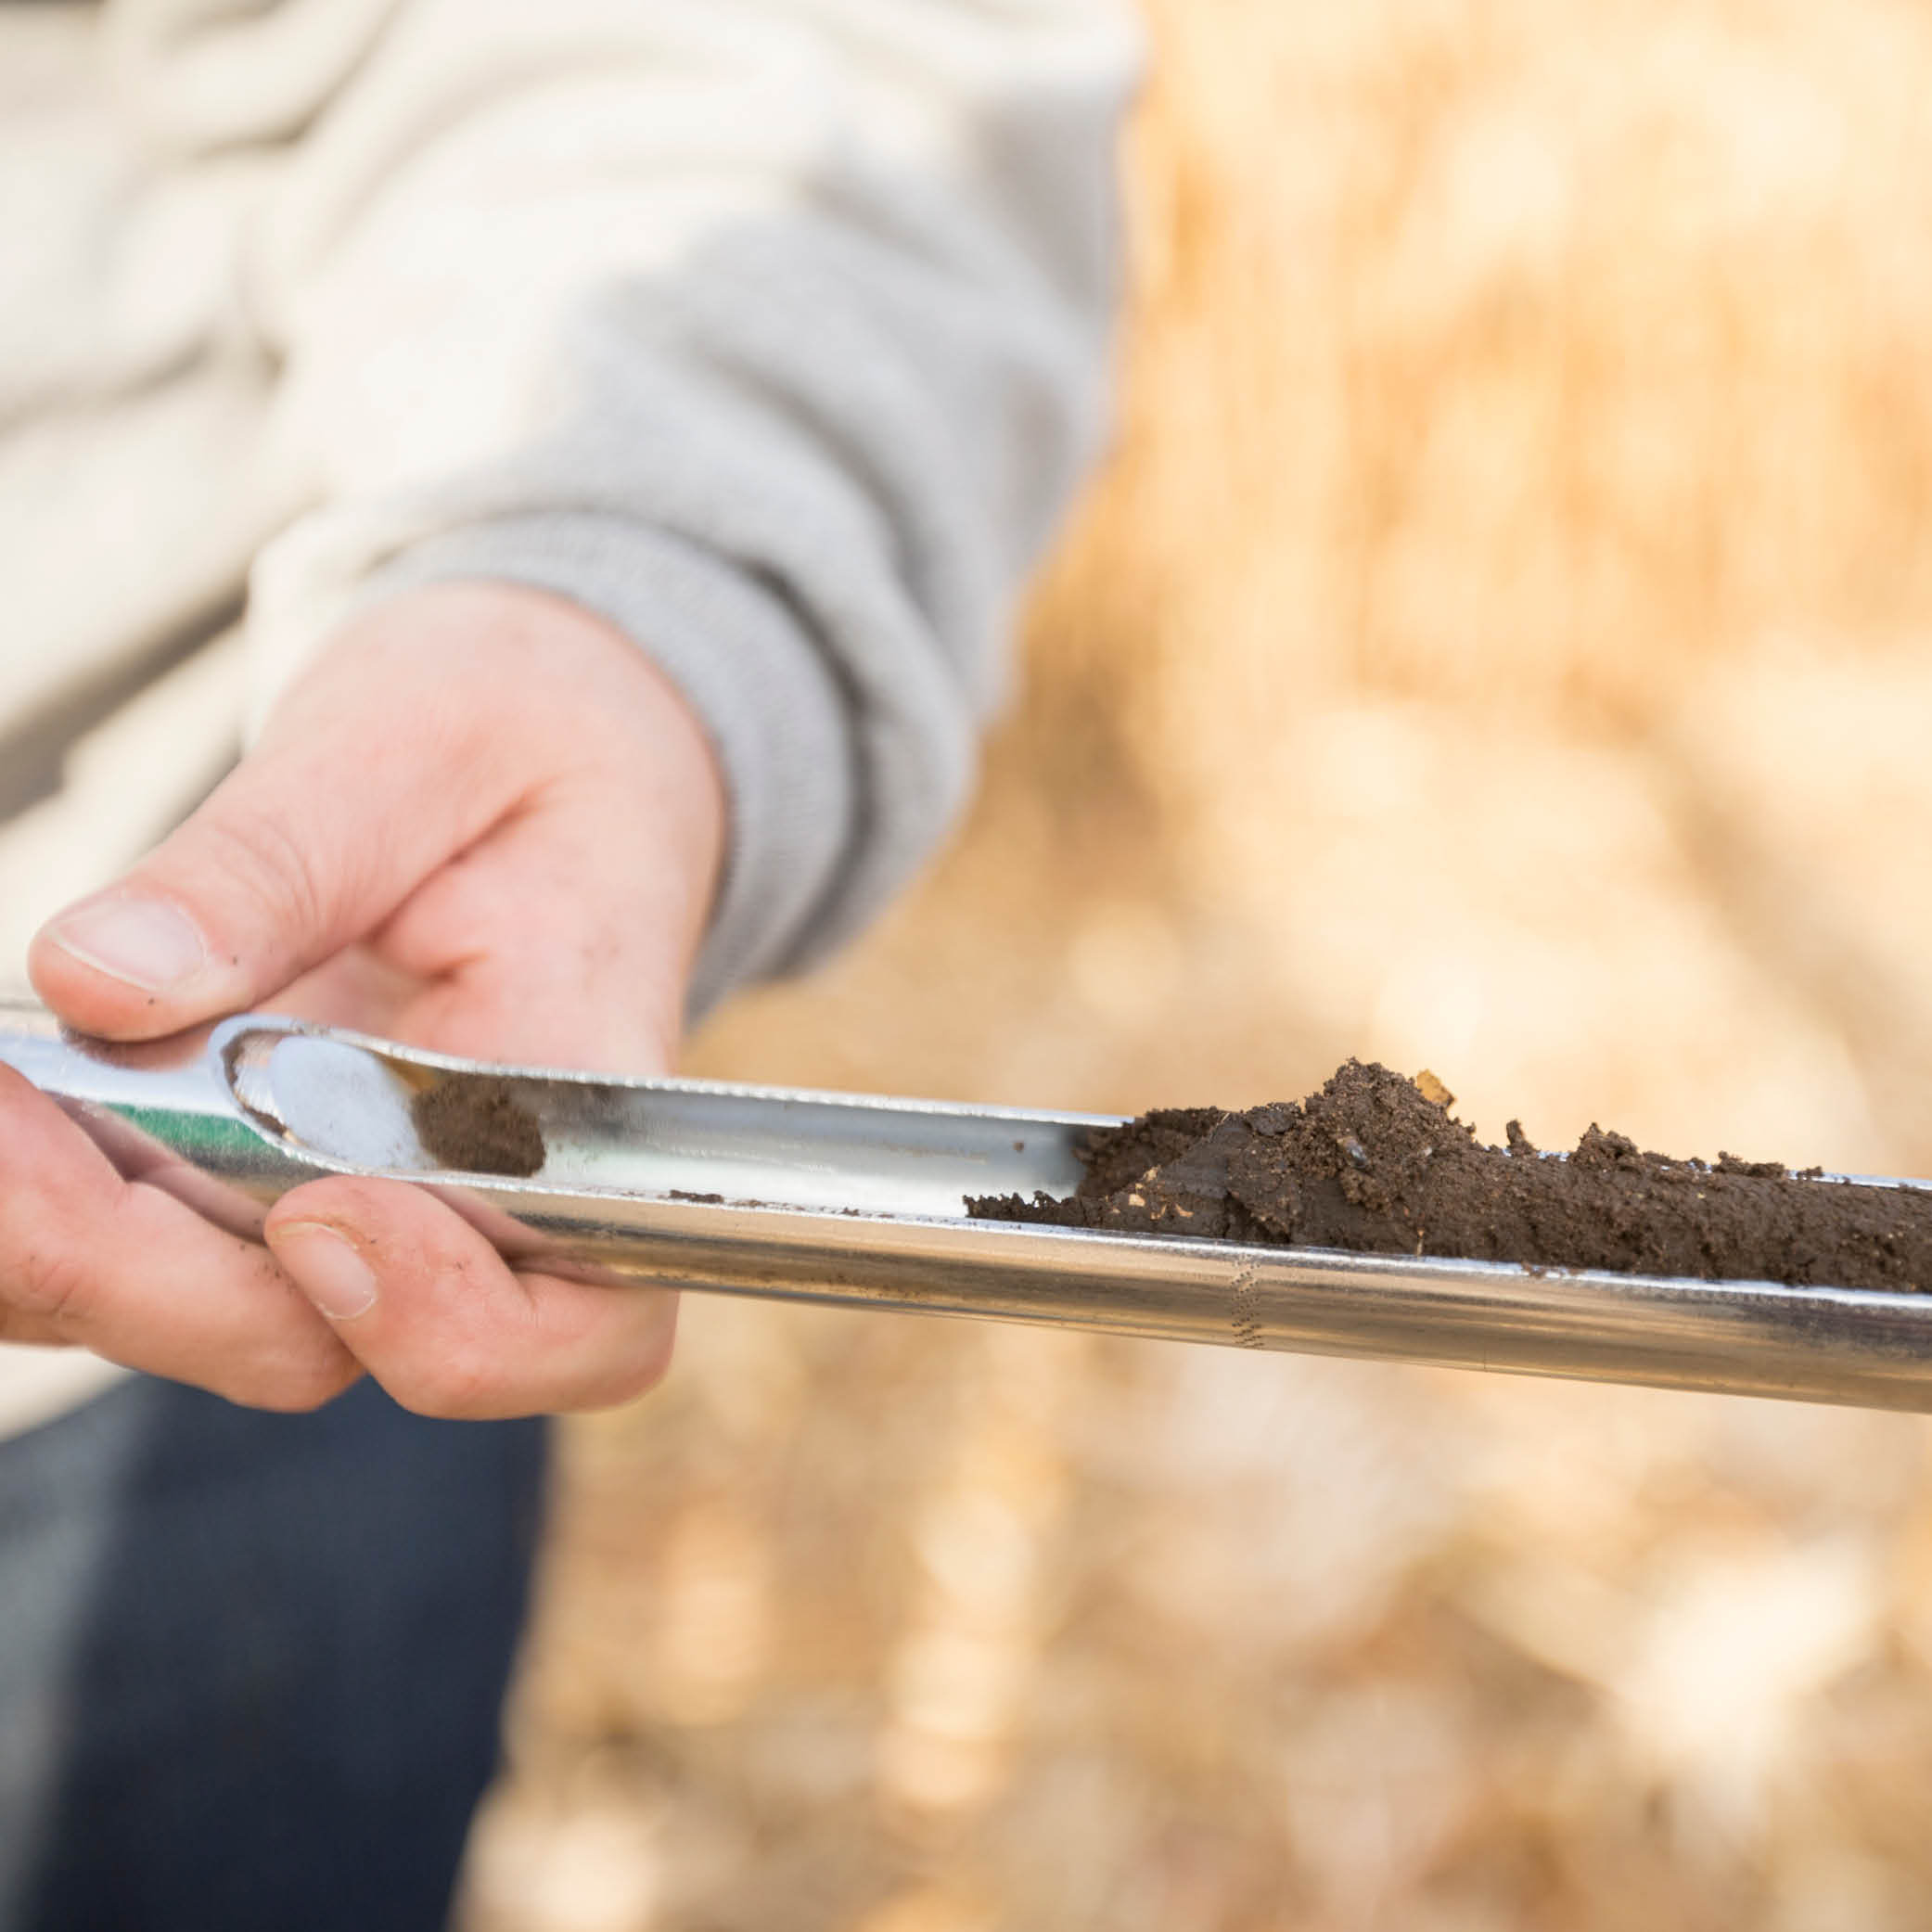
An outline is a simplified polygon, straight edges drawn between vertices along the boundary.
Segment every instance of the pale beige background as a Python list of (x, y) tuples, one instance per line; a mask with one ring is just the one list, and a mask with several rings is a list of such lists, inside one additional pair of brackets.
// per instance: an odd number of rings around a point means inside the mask
[[(697, 1071), (1047, 1105), (1237, 1104), (1304, 1091), (1347, 1052), (1436, 1068), (1489, 1135), (1513, 1112), (1551, 1143), (1598, 1119), (1664, 1148), (1932, 1174), (1932, 13), (1902, 3), (1160, 0), (1155, 84), (1134, 140), (1136, 295), (1124, 444), (1038, 599), (1026, 704), (1001, 737), (978, 816), (937, 876), (864, 948), (809, 985), (742, 1003), (697, 1043)], [(1932, 1925), (1932, 1440), (1918, 1420), (694, 1301), (672, 1383), (645, 1406), (572, 1430), (555, 1557), (513, 1734), (515, 1767), (478, 1838), (465, 1932), (1250, 1932), (1399, 1926), (1404, 1932), (1904, 1932)]]

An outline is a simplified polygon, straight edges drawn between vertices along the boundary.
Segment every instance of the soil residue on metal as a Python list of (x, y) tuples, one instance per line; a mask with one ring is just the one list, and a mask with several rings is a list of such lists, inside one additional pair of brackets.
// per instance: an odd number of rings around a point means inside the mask
[(499, 1076), (463, 1075), (447, 1077), (412, 1095), (411, 1116), (421, 1145), (440, 1167), (455, 1171), (521, 1178), (535, 1174), (544, 1166), (547, 1152), (539, 1121), (516, 1096), (510, 1081)]
[(1520, 1262), (1527, 1265), (1896, 1291), (1932, 1289), (1932, 1193), (1835, 1181), (1721, 1155), (1714, 1164), (1642, 1151), (1627, 1137), (1592, 1126), (1566, 1160), (1543, 1157), (1512, 1120), (1504, 1148), (1485, 1145), (1448, 1110), (1453, 1097), (1429, 1074), (1414, 1082), (1382, 1067), (1350, 1060), (1309, 1099), (1230, 1113), (1215, 1108), (1157, 1111), (1092, 1135), (1082, 1156), (1088, 1171), (1074, 1196), (968, 1199), (972, 1217), (1120, 1233)]

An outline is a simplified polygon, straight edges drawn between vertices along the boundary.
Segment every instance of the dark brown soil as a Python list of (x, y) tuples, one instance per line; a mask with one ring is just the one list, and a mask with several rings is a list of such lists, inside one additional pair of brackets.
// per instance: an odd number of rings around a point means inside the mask
[(516, 1097), (508, 1081), (494, 1076), (465, 1075), (448, 1078), (414, 1094), (411, 1105), (413, 1122), (423, 1146), (440, 1166), (454, 1171), (516, 1177), (531, 1176), (543, 1167), (547, 1154), (540, 1123)]
[(1314, 1096), (1230, 1114), (1212, 1108), (1158, 1111), (1094, 1134), (1083, 1155), (1088, 1171), (1073, 1198), (1004, 1196), (968, 1200), (972, 1216), (1121, 1233), (1473, 1259), (1712, 1279), (1748, 1279), (1891, 1291), (1932, 1288), (1932, 1193), (1839, 1183), (1721, 1155), (1714, 1165), (1640, 1151), (1630, 1139), (1592, 1127), (1567, 1160), (1542, 1156), (1512, 1120), (1506, 1148), (1486, 1145), (1447, 1110), (1452, 1098), (1427, 1074), (1419, 1085), (1381, 1067), (1350, 1060)]

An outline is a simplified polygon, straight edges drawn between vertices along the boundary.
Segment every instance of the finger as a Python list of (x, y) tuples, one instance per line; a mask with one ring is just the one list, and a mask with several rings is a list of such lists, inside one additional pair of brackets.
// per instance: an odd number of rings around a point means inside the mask
[(237, 1401), (275, 1409), (312, 1409), (340, 1391), (360, 1373), (353, 1356), (262, 1247), (210, 1225), (191, 1209), (151, 1185), (126, 1182), (56, 1104), (10, 1069), (0, 1068), (0, 1292), (7, 1337), (83, 1345), (115, 1362), (211, 1389)]
[(663, 1290), (593, 1287), (534, 1273), (513, 1273), (486, 1240), (449, 1206), (413, 1185), (343, 1177), (315, 1182), (285, 1196), (269, 1215), (267, 1236), (279, 1260), (364, 1366), (404, 1407), (438, 1417), (484, 1419), (603, 1407), (631, 1400), (660, 1380), (672, 1356), (677, 1297)]
[(408, 902), (378, 937), (383, 955), (422, 987), (402, 1016), (407, 1038), (442, 1052), (497, 1059), (656, 1075), (671, 1066), (682, 1023), (684, 993), (704, 913), (685, 870), (641, 864), (632, 845), (610, 838), (605, 816), (557, 806), (518, 816), (442, 870)]
[[(36, 938), (29, 961), (36, 987), (70, 1024), (110, 1038), (154, 1037), (261, 1001), (383, 920), (438, 864), (482, 834), (515, 800), (503, 758), (485, 756), (474, 691), (426, 676), (435, 659), (417, 663), (388, 633), (332, 658), (325, 675), (299, 693), (291, 713), (174, 834), (115, 886), (65, 912)], [(369, 690), (382, 690), (386, 703), (370, 704)]]

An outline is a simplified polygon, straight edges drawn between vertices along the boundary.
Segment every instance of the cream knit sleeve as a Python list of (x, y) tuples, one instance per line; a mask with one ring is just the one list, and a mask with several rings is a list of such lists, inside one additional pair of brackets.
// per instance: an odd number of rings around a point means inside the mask
[[(966, 793), (1017, 590), (1105, 429), (1116, 249), (1115, 136), (1139, 55), (1132, 21), (1099, 0), (353, 0), (361, 38), (321, 27), (327, 87), (271, 86), (275, 33), (301, 45), (301, 18), (346, 0), (300, 0), (248, 10), (201, 0), (140, 0), (128, 9), (167, 58), (218, 67), (224, 32), (259, 35), (260, 108), (296, 158), (250, 234), (241, 267), (246, 308), (281, 365), (272, 449), (289, 499), (312, 505), (258, 562), (250, 621), (261, 691), (267, 695), (362, 600), (433, 580), (488, 577), (554, 589), (614, 620), (681, 685), (714, 737), (733, 799), (728, 875), (694, 994), (700, 1006), (735, 983), (806, 962), (872, 914), (935, 844)], [(230, 103), (248, 60), (230, 47), (235, 69), (207, 97)]]

